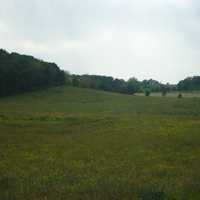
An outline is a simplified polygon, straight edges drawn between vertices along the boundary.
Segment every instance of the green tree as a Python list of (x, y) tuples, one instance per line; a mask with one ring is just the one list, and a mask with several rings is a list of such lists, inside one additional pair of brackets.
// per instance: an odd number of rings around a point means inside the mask
[(129, 94), (133, 94), (140, 91), (140, 82), (135, 78), (133, 77), (129, 79), (127, 83), (127, 93)]
[(73, 75), (72, 78), (72, 84), (74, 87), (78, 87), (79, 85), (79, 80), (77, 76), (75, 75)]

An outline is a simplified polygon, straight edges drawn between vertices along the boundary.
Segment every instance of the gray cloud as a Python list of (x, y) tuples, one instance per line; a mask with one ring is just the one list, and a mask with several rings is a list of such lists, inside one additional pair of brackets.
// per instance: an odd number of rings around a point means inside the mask
[(166, 82), (166, 81), (175, 82), (187, 76), (200, 74), (200, 49), (199, 45), (200, 41), (200, 13), (199, 15), (200, 3), (198, 0), (168, 0), (166, 1), (158, 0), (57, 0), (0, 0), (1, 5), (0, 10), (0, 43), (1, 47), (9, 50), (27, 54), (31, 54), (37, 57), (58, 63), (60, 67), (75, 73), (105, 74), (123, 78), (127, 78), (134, 75), (140, 79), (149, 78), (154, 78)]

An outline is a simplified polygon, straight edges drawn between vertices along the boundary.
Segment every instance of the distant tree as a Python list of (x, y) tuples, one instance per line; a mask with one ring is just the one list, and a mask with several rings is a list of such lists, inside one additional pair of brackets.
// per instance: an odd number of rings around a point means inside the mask
[(181, 91), (185, 91), (183, 90), (187, 91), (196, 90), (200, 90), (200, 76), (192, 76), (194, 77), (189, 77), (183, 80), (178, 83), (178, 90)]
[(133, 94), (140, 91), (140, 83), (137, 79), (133, 77), (134, 78), (130, 78), (127, 82), (127, 93), (129, 94)]
[(68, 71), (64, 71), (65, 75), (65, 84), (68, 85), (72, 85), (72, 78), (69, 72)]
[(141, 83), (141, 87), (143, 91), (150, 90), (153, 92), (157, 92), (161, 91), (162, 84), (155, 80), (151, 79), (149, 80), (143, 80)]
[(65, 72), (61, 70), (59, 73), (58, 72), (55, 80), (55, 85), (59, 86), (60, 85), (64, 85), (66, 83), (66, 79)]
[(87, 75), (82, 75), (80, 78), (79, 85), (80, 87), (87, 88), (91, 88), (95, 89), (96, 88), (95, 85), (94, 77)]
[(112, 85), (112, 90), (115, 92), (126, 93), (127, 86), (126, 82), (122, 79), (114, 79)]
[(79, 85), (79, 80), (77, 76), (73, 75), (72, 78), (72, 84), (74, 87), (78, 87)]

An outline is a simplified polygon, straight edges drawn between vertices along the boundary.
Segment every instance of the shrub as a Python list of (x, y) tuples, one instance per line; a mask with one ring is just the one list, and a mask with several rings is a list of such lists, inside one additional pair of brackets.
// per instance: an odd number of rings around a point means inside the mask
[(183, 97), (181, 93), (179, 93), (178, 96), (178, 98), (182, 98)]
[(145, 92), (145, 96), (148, 96), (146, 97), (150, 96), (150, 91), (148, 90), (146, 91)]

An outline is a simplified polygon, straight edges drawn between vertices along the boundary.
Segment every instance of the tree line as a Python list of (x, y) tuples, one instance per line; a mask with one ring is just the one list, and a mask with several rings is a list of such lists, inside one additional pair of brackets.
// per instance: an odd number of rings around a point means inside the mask
[(192, 76), (194, 77), (189, 77), (183, 80), (178, 83), (177, 87), (179, 91), (187, 91), (200, 90), (200, 76)]
[(100, 90), (130, 94), (139, 93), (141, 92), (149, 94), (152, 92), (160, 92), (164, 95), (163, 96), (167, 94), (168, 92), (177, 91), (189, 91), (200, 90), (200, 76), (196, 76), (185, 78), (187, 79), (182, 80), (177, 84), (168, 84), (170, 83), (164, 84), (162, 83), (152, 79), (140, 81), (138, 80), (134, 77), (131, 78), (126, 81), (122, 79), (116, 79), (110, 76), (87, 75), (70, 75), (70, 74), (66, 72), (66, 79), (68, 84), (77, 87), (96, 89)]
[(59, 67), (55, 63), (51, 63), (45, 62), (41, 60), (35, 59), (34, 57), (25, 55), (21, 55), (17, 53), (9, 53), (6, 51), (1, 49), (0, 52), (0, 96), (5, 96), (23, 92), (30, 91), (40, 88), (44, 87), (61, 85), (65, 83), (65, 72), (59, 69)]
[(174, 91), (177, 89), (176, 85), (167, 84), (163, 84), (153, 79), (140, 81), (138, 80), (134, 77), (131, 78), (126, 81), (122, 79), (116, 79), (112, 77), (108, 76), (88, 75), (71, 75), (68, 73), (66, 73), (66, 77), (68, 84), (69, 84), (76, 87), (88, 88), (102, 90), (106, 91), (117, 92), (127, 94), (133, 94), (139, 92), (163, 92), (163, 93), (167, 92)]
[(129, 94), (133, 94), (139, 92), (143, 92), (148, 95), (152, 92), (161, 92), (164, 96), (167, 92), (174, 91), (181, 91), (200, 90), (200, 76), (196, 76), (187, 78), (174, 85), (168, 83), (164, 84), (153, 79), (140, 81), (133, 77), (126, 81), (122, 79), (116, 79), (110, 76), (88, 75), (80, 75), (70, 74), (60, 69), (55, 63), (51, 63), (40, 60), (35, 58), (31, 56), (23, 55), (16, 53), (8, 53), (7, 51), (0, 49), (0, 96), (5, 96), (23, 92), (30, 91), (44, 87), (64, 85), (64, 84), (83, 88), (88, 88), (120, 93)]

